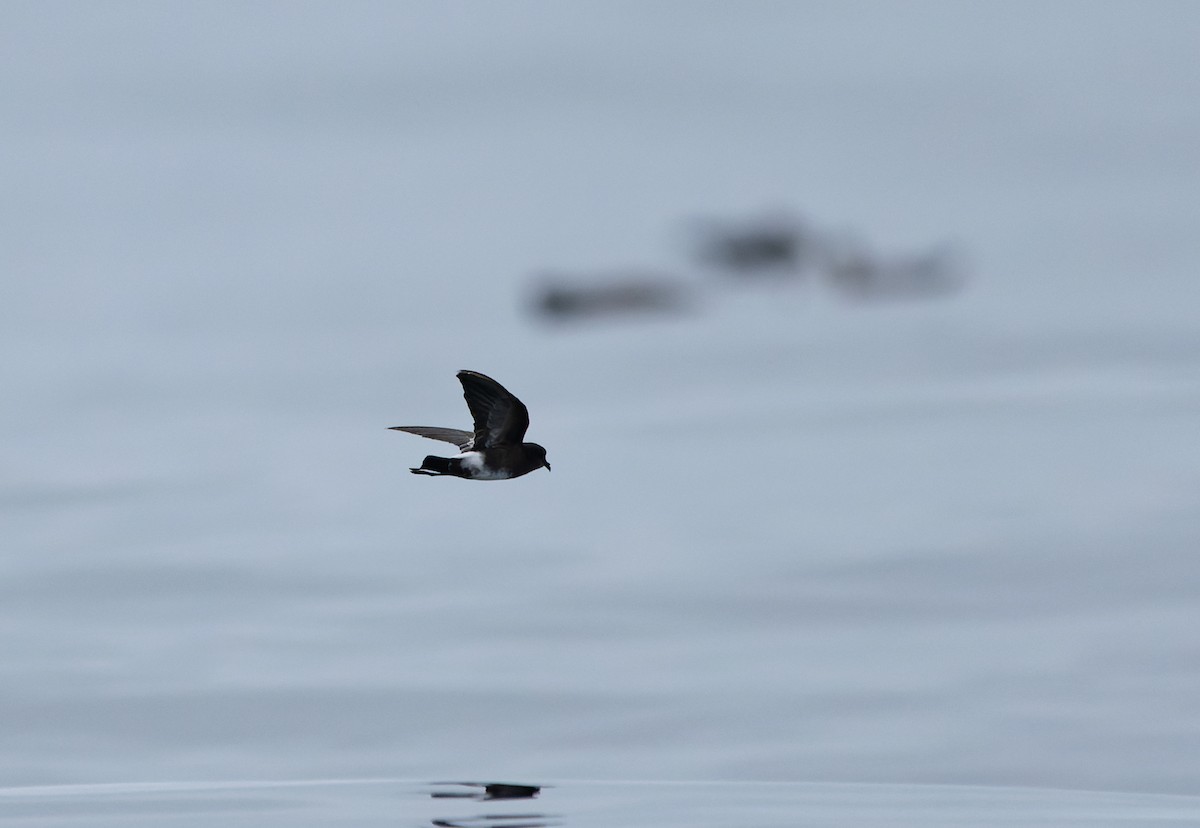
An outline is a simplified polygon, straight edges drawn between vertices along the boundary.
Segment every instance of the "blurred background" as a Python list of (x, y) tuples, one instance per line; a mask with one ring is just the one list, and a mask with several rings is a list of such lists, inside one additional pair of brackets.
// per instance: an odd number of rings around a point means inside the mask
[[(0, 591), (0, 771), (5, 785), (317, 777), (698, 779), (1021, 785), (1156, 792), (1200, 793), (1200, 205), (1200, 6), (1190, 3), (1003, 3), (157, 3), (9, 2), (0, 7), (0, 365)], [(555, 471), (488, 485), (408, 474), (437, 444), (385, 430), (394, 424), (469, 426), (456, 369), (489, 373), (524, 400)]]

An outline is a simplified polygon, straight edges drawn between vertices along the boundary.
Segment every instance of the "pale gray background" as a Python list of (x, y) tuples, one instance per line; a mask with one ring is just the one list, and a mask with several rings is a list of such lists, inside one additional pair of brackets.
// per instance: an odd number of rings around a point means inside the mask
[[(5, 784), (353, 776), (942, 782), (1200, 793), (1200, 214), (1200, 4), (1005, 3), (7, 3), (0, 7), (0, 368), (0, 590), (0, 776)], [(780, 205), (899, 251), (956, 239), (974, 264), (967, 291), (946, 300), (855, 307), (817, 283), (772, 289), (723, 285), (689, 267), (682, 229), (694, 215), (743, 216)], [(437, 445), (384, 430), (395, 423), (467, 425), (455, 370), (492, 373), (526, 401), (555, 470), (501, 485), (417, 478), (406, 470)], [(660, 267), (704, 286), (700, 307), (684, 318), (545, 329), (521, 311), (531, 274), (548, 268)]]

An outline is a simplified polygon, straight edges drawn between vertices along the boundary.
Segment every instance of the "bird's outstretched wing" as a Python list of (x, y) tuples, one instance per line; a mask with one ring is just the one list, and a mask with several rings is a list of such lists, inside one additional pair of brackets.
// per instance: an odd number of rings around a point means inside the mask
[(461, 451), (468, 451), (474, 446), (474, 435), (470, 432), (458, 429), (434, 427), (410, 426), (391, 427), (391, 430), (397, 430), (436, 440), (447, 442), (458, 446)]
[(520, 445), (529, 426), (528, 412), (524, 404), (496, 381), (478, 372), (462, 370), (457, 375), (464, 389), (464, 395), (474, 421), (474, 448), (479, 449), (492, 447)]

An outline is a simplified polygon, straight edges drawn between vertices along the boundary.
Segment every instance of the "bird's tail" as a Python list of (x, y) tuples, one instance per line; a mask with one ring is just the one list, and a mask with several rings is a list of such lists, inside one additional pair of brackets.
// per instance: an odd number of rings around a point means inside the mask
[(415, 474), (434, 475), (444, 475), (451, 474), (451, 459), (431, 455), (426, 457), (419, 468), (411, 468), (410, 471)]

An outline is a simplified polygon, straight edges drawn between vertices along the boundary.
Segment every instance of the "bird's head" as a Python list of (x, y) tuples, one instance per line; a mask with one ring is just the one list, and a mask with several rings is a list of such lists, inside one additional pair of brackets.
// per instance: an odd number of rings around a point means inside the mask
[(549, 471), (551, 470), (551, 466), (546, 457), (546, 449), (538, 444), (534, 443), (527, 444), (528, 449), (533, 456), (540, 459), (543, 466)]

